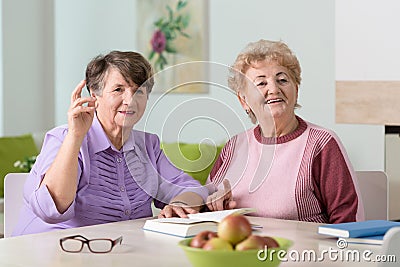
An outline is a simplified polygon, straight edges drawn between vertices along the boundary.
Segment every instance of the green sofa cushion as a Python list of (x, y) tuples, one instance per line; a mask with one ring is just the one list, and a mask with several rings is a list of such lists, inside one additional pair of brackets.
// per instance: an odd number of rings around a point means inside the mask
[(27, 134), (25, 135), (5, 137), (0, 137), (0, 198), (4, 197), (3, 196), (4, 191), (4, 179), (5, 175), (11, 172), (21, 172), (20, 168), (14, 167), (14, 163), (19, 160), (23, 161), (26, 157), (35, 156), (38, 154), (38, 150), (36, 146), (33, 138), (31, 134)]
[(165, 154), (169, 159), (177, 168), (181, 169), (204, 185), (211, 170), (224, 145), (214, 146), (210, 144), (202, 143), (198, 144), (176, 143), (162, 143), (161, 146)]

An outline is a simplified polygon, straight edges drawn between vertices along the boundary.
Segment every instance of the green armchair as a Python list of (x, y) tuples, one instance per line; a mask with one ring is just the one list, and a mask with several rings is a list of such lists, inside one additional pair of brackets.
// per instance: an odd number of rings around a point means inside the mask
[(161, 147), (166, 155), (169, 159), (177, 168), (181, 169), (204, 185), (211, 170), (223, 147), (223, 145), (214, 146), (209, 144), (200, 143), (196, 144), (178, 143), (162, 143)]
[(38, 155), (38, 149), (33, 137), (32, 134), (24, 134), (26, 135), (14, 136), (0, 137), (0, 198), (3, 198), (4, 192), (4, 178), (7, 173), (14, 172), (22, 172), (22, 169), (15, 166), (14, 167), (14, 163), (19, 160), (23, 160), (30, 157)]

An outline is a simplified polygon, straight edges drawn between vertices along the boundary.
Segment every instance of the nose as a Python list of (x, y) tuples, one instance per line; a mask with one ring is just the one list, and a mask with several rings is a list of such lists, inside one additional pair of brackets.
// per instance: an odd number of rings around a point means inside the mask
[(123, 96), (123, 100), (124, 104), (125, 104), (129, 105), (132, 101), (132, 100), (134, 93), (134, 89), (127, 89), (126, 91), (125, 89)]
[(264, 94), (265, 96), (273, 94), (277, 94), (281, 91), (280, 90), (278, 83), (274, 80), (273, 81), (269, 81), (266, 87), (265, 86), (266, 90)]

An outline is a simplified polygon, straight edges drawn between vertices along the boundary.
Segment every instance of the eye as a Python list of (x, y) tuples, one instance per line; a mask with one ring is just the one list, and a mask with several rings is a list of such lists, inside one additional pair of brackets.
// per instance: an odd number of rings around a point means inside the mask
[(267, 85), (267, 82), (263, 81), (256, 83), (256, 86), (259, 87), (263, 87)]
[(288, 83), (288, 79), (284, 78), (278, 78), (278, 81), (276, 81), (280, 84), (284, 84)]
[(135, 92), (135, 94), (140, 94), (138, 95), (144, 94), (144, 90), (142, 88), (138, 88)]
[(120, 87), (118, 87), (114, 89), (114, 92), (122, 92), (123, 89)]

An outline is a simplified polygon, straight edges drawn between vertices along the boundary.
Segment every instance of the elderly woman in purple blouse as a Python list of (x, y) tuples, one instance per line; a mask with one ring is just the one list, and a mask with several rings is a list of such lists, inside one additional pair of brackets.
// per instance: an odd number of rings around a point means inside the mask
[[(86, 71), (86, 80), (79, 83), (71, 95), (71, 102), (68, 114), (68, 125), (57, 127), (49, 131), (46, 135), (41, 152), (27, 180), (24, 190), (24, 206), (13, 235), (19, 235), (133, 219), (152, 216), (151, 204), (153, 200), (157, 208), (163, 208), (159, 216), (164, 217), (178, 216), (184, 217), (189, 213), (196, 213), (204, 203), (208, 193), (206, 188), (201, 187), (200, 183), (172, 165), (161, 150), (159, 140), (156, 135), (131, 129), (142, 118), (148, 98), (154, 84), (152, 67), (144, 57), (134, 52), (113, 51), (105, 56), (101, 55), (93, 59), (88, 65)], [(86, 84), (91, 96), (82, 97), (81, 93)]]

